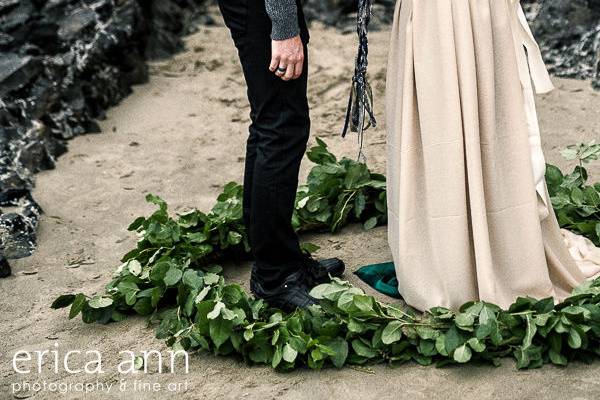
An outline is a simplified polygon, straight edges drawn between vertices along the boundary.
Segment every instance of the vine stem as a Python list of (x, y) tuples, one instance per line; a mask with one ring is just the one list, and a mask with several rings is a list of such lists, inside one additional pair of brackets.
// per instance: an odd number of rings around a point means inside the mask
[(339, 222), (341, 222), (342, 218), (343, 218), (344, 212), (347, 206), (349, 201), (354, 197), (357, 192), (355, 191), (351, 191), (351, 193), (347, 200), (345, 202), (340, 212), (339, 217), (334, 223), (332, 226), (332, 230), (334, 230), (335, 231)]

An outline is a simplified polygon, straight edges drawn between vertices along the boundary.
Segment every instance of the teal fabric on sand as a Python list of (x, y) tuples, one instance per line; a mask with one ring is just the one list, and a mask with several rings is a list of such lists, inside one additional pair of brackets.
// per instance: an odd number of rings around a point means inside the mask
[(401, 298), (401, 297), (398, 291), (398, 282), (396, 276), (395, 267), (393, 262), (388, 262), (386, 263), (374, 264), (361, 267), (357, 271), (353, 272), (362, 280), (378, 291), (391, 297), (397, 298)]

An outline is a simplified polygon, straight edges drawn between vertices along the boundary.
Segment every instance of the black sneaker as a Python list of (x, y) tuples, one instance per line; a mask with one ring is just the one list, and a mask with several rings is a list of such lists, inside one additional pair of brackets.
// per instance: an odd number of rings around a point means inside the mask
[(272, 289), (265, 289), (260, 279), (255, 277), (251, 277), (250, 285), (252, 293), (258, 298), (262, 299), (272, 307), (281, 309), (286, 312), (292, 312), (299, 308), (304, 308), (314, 304), (318, 304), (317, 300), (309, 295), (310, 287), (307, 283), (306, 274), (302, 269), (288, 276), (281, 285)]
[(323, 283), (327, 283), (331, 281), (330, 277), (341, 277), (345, 270), (345, 265), (343, 261), (337, 258), (331, 258), (318, 261), (313, 258), (308, 254), (305, 254), (305, 258), (301, 264), (306, 273), (309, 286), (313, 287)]

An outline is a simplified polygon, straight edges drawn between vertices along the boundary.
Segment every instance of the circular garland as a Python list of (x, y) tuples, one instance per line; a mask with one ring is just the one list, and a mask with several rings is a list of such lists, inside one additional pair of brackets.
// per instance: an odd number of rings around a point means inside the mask
[[(177, 350), (195, 351), (202, 350), (221, 355), (239, 355), (249, 363), (266, 364), (283, 371), (306, 366), (314, 369), (383, 362), (394, 364), (412, 360), (422, 365), (460, 363), (479, 360), (497, 364), (501, 357), (514, 356), (518, 368), (536, 368), (547, 362), (563, 366), (573, 359), (591, 361), (600, 355), (600, 279), (586, 282), (562, 303), (555, 305), (553, 299), (518, 298), (507, 310), (486, 302), (468, 302), (457, 311), (436, 307), (423, 314), (382, 303), (347, 282), (337, 279), (312, 289), (311, 293), (321, 304), (286, 314), (247, 294), (240, 285), (226, 283), (215, 261), (225, 256), (238, 257), (248, 252), (249, 248), (242, 221), (242, 186), (231, 182), (225, 188), (211, 212), (206, 214), (196, 210), (182, 215), (170, 216), (166, 202), (150, 194), (146, 199), (159, 207), (150, 217), (139, 217), (127, 228), (141, 235), (136, 248), (124, 256), (104, 294), (90, 298), (83, 293), (62, 295), (53, 302), (52, 308), (70, 307), (69, 318), (81, 315), (85, 323), (122, 321), (130, 312), (148, 316), (157, 323), (156, 336)], [(347, 159), (338, 160), (321, 140), (308, 153), (308, 157), (317, 164), (311, 171), (307, 184), (299, 189), (293, 223), (297, 230), (327, 228), (333, 231), (350, 222), (362, 222), (367, 229), (385, 222), (385, 177), (369, 172), (366, 165)], [(581, 163), (598, 157), (600, 146), (578, 146), (580, 164), (572, 174), (565, 176), (549, 165), (547, 179), (559, 220), (566, 218), (596, 242), (600, 234), (600, 184), (585, 186), (587, 177)]]

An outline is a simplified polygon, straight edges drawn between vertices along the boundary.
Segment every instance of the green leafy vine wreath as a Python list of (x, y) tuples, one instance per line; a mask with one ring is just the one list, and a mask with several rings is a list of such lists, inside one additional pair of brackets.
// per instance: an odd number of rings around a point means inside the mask
[[(288, 370), (304, 366), (315, 369), (384, 362), (394, 364), (412, 360), (422, 365), (460, 363), (478, 360), (497, 364), (501, 357), (514, 356), (518, 368), (536, 368), (547, 362), (563, 366), (575, 359), (589, 362), (600, 355), (600, 279), (586, 282), (562, 303), (555, 305), (553, 299), (518, 298), (508, 310), (480, 301), (467, 303), (456, 312), (438, 306), (421, 315), (413, 310), (382, 303), (347, 282), (337, 279), (314, 288), (311, 294), (320, 300), (320, 305), (285, 314), (248, 295), (240, 285), (225, 282), (218, 261), (226, 257), (242, 258), (248, 253), (248, 243), (242, 220), (242, 186), (229, 182), (210, 213), (195, 211), (173, 216), (169, 214), (167, 203), (153, 194), (145, 198), (159, 207), (152, 215), (135, 219), (128, 229), (140, 235), (136, 248), (126, 254), (103, 295), (89, 297), (82, 293), (62, 295), (53, 302), (52, 308), (70, 307), (69, 318), (80, 315), (85, 323), (119, 321), (133, 313), (147, 315), (157, 325), (156, 336), (175, 349), (190, 351), (209, 351), (219, 355), (238, 355), (250, 363), (270, 365), (279, 370)], [(310, 172), (307, 184), (299, 188), (293, 222), (297, 230), (329, 229), (333, 232), (350, 222), (361, 222), (367, 230), (386, 221), (386, 183), (383, 175), (373, 173), (363, 164), (345, 158), (339, 161), (318, 138), (318, 144), (308, 152), (308, 158), (316, 164)], [(592, 144), (567, 147), (563, 153), (567, 158), (580, 160), (572, 174), (565, 175), (556, 167), (548, 165), (546, 178), (554, 207), (561, 225), (582, 234), (600, 245), (600, 183), (588, 185), (584, 163), (598, 159), (600, 145)]]

